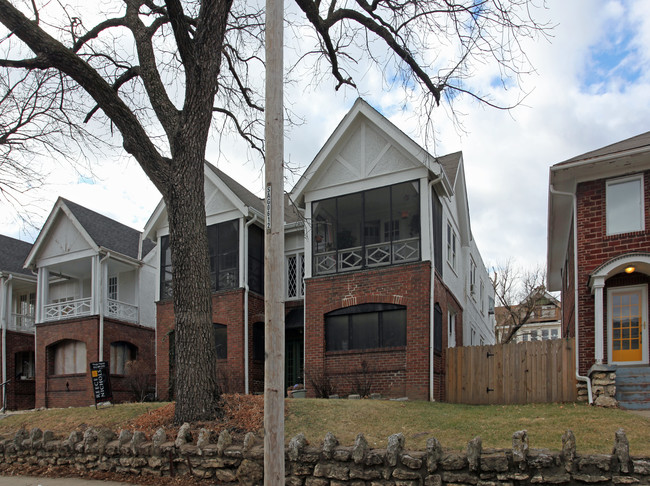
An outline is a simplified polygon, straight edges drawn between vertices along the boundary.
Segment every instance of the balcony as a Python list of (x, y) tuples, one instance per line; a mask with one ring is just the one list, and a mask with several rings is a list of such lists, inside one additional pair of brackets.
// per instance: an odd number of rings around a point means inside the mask
[(371, 268), (420, 260), (420, 239), (412, 238), (368, 245), (343, 249), (336, 251), (323, 252), (315, 254), (315, 274), (320, 275), (357, 270), (364, 268)]
[(8, 330), (27, 333), (34, 333), (35, 316), (29, 315), (12, 313), (12, 317), (9, 323)]
[(138, 323), (138, 307), (134, 305), (109, 299), (107, 301), (107, 309), (106, 316), (120, 320), (134, 323)]
[(91, 315), (91, 298), (83, 298), (85, 299), (67, 300), (67, 301), (44, 305), (44, 321), (48, 322)]

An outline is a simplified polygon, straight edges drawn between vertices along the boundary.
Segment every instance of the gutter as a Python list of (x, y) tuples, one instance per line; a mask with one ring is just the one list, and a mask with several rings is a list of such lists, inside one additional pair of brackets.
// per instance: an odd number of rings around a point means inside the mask
[(245, 224), (244, 239), (245, 264), (244, 269), (244, 286), (245, 290), (244, 299), (244, 367), (245, 389), (245, 394), (249, 394), (249, 304), (249, 293), (250, 291), (248, 283), (248, 242), (249, 244), (248, 231), (249, 227), (258, 220), (258, 215), (253, 213), (253, 218)]
[[(588, 159), (584, 159), (577, 161), (565, 164), (553, 166), (551, 167), (551, 171), (555, 172), (576, 167), (608, 161), (632, 156), (645, 153), (650, 151), (650, 147), (646, 146), (648, 145), (624, 151), (599, 156)], [(563, 195), (567, 193), (554, 192), (552, 189), (551, 192)]]
[[(434, 308), (435, 288), (435, 255), (433, 225), (428, 223), (429, 231), (431, 265), (430, 288), (430, 332), (429, 355), (430, 368), (429, 383), (429, 401), (435, 402), (434, 385), (434, 379), (435, 371), (434, 360), (435, 338)], [(428, 198), (429, 220), (433, 215), (433, 205), (432, 201), (433, 193), (433, 185), (442, 180), (444, 173), (442, 170), (440, 175), (428, 183), (429, 189), (427, 193)]]
[[(577, 233), (577, 206), (576, 195), (572, 193), (555, 190), (552, 184), (549, 184), (549, 189), (552, 194), (564, 196), (568, 196), (572, 198), (573, 214), (573, 227), (574, 267), (574, 315), (575, 337), (575, 350), (576, 380), (587, 383), (588, 399), (589, 404), (593, 404), (593, 398), (591, 384), (591, 380), (586, 376), (579, 375), (579, 349), (578, 320), (579, 316), (578, 283), (578, 256)], [(564, 303), (562, 300), (562, 313), (564, 310)]]

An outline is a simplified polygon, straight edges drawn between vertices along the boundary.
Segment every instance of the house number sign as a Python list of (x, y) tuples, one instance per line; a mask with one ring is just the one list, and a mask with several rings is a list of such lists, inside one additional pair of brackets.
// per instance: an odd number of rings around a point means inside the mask
[(271, 197), (272, 191), (271, 184), (267, 184), (266, 189), (266, 230), (267, 234), (271, 234)]

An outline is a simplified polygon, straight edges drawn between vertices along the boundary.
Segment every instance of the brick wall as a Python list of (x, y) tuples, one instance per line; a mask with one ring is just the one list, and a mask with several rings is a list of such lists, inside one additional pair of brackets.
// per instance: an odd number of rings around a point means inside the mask
[[(35, 403), (35, 407), (62, 407), (91, 405), (95, 403), (89, 371), (90, 362), (99, 361), (99, 316), (93, 316), (82, 319), (37, 324)], [(138, 355), (145, 363), (149, 363), (152, 374), (154, 361), (153, 352), (154, 331), (147, 327), (104, 319), (104, 343), (102, 359), (108, 361), (110, 357), (110, 343), (117, 341), (124, 341), (133, 344), (138, 350)], [(57, 376), (53, 374), (54, 364), (54, 345), (68, 338), (86, 343), (86, 364), (84, 373), (69, 374)], [(110, 378), (114, 389), (114, 402), (132, 400), (133, 397), (122, 377), (116, 376)]]
[[(306, 281), (305, 312), (305, 371), (314, 376), (329, 376), (339, 394), (354, 393), (354, 381), (363, 378), (362, 361), (367, 362), (367, 368), (374, 378), (372, 391), (391, 396), (408, 396), (413, 399), (427, 399), (429, 387), (429, 343), (431, 262), (416, 263), (335, 275), (311, 278)], [(404, 305), (407, 309), (407, 343), (406, 347), (357, 351), (325, 351), (324, 314), (334, 310), (365, 303), (383, 303)], [(443, 313), (443, 353), (435, 357), (435, 387), (437, 400), (444, 397), (444, 350), (448, 344), (446, 328), (448, 303), (451, 294), (438, 279), (435, 284), (436, 300), (440, 303)], [(462, 339), (462, 315), (460, 311), (457, 322), (458, 330), (457, 339)], [(457, 302), (449, 303), (461, 311)]]
[[(6, 379), (11, 380), (6, 386), (6, 408), (12, 410), (21, 410), (34, 408), (35, 400), (35, 379), (21, 379), (16, 376), (16, 354), (22, 352), (34, 352), (35, 346), (34, 334), (23, 333), (7, 330), (6, 337), (7, 355), (6, 353), (7, 367)], [(2, 394), (0, 391), (0, 403), (2, 403)], [(0, 361), (0, 374), (2, 369), (2, 364)]]
[[(647, 252), (650, 248), (650, 233), (648, 226), (650, 218), (648, 212), (650, 205), (650, 172), (645, 172), (644, 180), (645, 230), (636, 232), (610, 236), (606, 235), (606, 179), (579, 183), (576, 190), (577, 200), (578, 252), (578, 274), (577, 283), (579, 291), (578, 300), (579, 322), (579, 370), (584, 375), (595, 361), (594, 341), (595, 337), (594, 322), (594, 298), (588, 286), (589, 277), (594, 270), (614, 257), (635, 252)], [(605, 296), (608, 286), (615, 284), (616, 286), (631, 285), (648, 282), (648, 279), (634, 274), (629, 276), (622, 274), (606, 280)], [(605, 342), (607, 342), (607, 331), (605, 318), (604, 329)], [(606, 308), (606, 297), (604, 303)]]

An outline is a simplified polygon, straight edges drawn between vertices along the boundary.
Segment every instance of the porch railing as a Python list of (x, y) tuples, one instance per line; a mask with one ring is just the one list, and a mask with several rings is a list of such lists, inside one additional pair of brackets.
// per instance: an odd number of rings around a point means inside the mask
[(126, 303), (111, 299), (107, 299), (107, 311), (106, 315), (109, 317), (115, 318), (119, 320), (136, 323), (138, 322), (138, 307), (134, 305)]
[(8, 329), (9, 330), (21, 332), (32, 333), (34, 332), (35, 317), (32, 315), (26, 315), (22, 314), (12, 313), (12, 317), (9, 324)]
[(419, 237), (367, 245), (363, 247), (354, 247), (331, 251), (315, 254), (315, 273), (319, 275), (356, 270), (366, 267), (370, 268), (398, 263), (403, 263), (420, 260), (420, 241)]
[(91, 314), (91, 298), (87, 298), (83, 299), (79, 299), (45, 305), (44, 310), (44, 321), (53, 321), (89, 315)]

